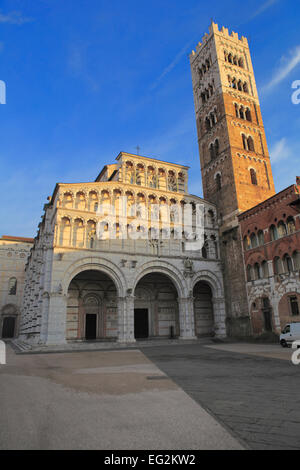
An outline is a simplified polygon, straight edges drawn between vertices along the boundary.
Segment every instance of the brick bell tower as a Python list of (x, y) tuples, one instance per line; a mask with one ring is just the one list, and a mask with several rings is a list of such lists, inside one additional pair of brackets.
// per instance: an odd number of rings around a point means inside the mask
[(244, 36), (240, 40), (237, 33), (229, 33), (227, 28), (219, 29), (217, 24), (212, 23), (209, 29), (209, 34), (205, 34), (202, 41), (190, 55), (191, 68), (203, 188), (204, 198), (216, 204), (218, 208), (220, 228), (221, 254), (224, 267), (224, 279), (226, 294), (227, 320), (227, 330), (229, 335), (247, 335), (251, 333), (247, 300), (246, 283), (242, 257), (241, 237), (237, 218), (238, 214), (260, 203), (275, 194), (273, 178), (254, 74), (248, 42)]

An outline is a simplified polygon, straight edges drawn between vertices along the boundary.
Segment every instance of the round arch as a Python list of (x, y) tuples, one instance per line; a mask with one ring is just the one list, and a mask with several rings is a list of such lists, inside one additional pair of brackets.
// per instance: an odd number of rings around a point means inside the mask
[(174, 284), (176, 288), (179, 297), (183, 297), (187, 296), (188, 288), (185, 280), (182, 276), (182, 272), (181, 272), (174, 266), (170, 264), (165, 262), (161, 262), (158, 264), (154, 261), (143, 264), (137, 271), (136, 277), (134, 281), (133, 290), (134, 291), (138, 283), (145, 275), (153, 273), (158, 273), (165, 274)]
[(179, 306), (178, 298), (179, 296), (178, 290), (174, 281), (167, 273), (156, 270), (152, 270), (149, 272), (144, 272), (142, 276), (137, 283), (134, 290), (134, 335), (136, 339), (144, 338), (142, 339), (157, 337), (178, 337), (180, 333)]
[(10, 303), (3, 306), (0, 313), (0, 337), (7, 338), (12, 338), (17, 336), (19, 317), (20, 312), (18, 307), (14, 304)]
[(223, 289), (222, 285), (220, 281), (214, 273), (209, 271), (202, 271), (198, 276), (197, 275), (193, 281), (192, 287), (192, 291), (193, 290), (198, 282), (200, 281), (205, 282), (209, 285), (212, 291), (213, 297), (214, 298), (221, 298), (224, 296)]
[(91, 270), (99, 271), (105, 273), (114, 283), (116, 287), (117, 291), (119, 297), (124, 297), (127, 290), (127, 283), (125, 277), (117, 265), (108, 260), (101, 258), (93, 258), (92, 263), (90, 257), (79, 260), (71, 265), (65, 272), (63, 277), (62, 286), (62, 291), (63, 295), (67, 295), (68, 289), (71, 282), (74, 277), (81, 272)]

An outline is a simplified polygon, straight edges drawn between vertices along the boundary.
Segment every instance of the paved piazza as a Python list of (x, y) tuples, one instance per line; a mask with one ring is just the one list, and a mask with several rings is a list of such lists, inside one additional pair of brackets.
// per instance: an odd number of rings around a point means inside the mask
[(7, 366), (0, 366), (0, 449), (7, 449), (163, 449), (291, 449), (300, 448), (300, 412), (299, 403), (300, 369), (290, 362), (291, 350), (275, 345), (237, 344), (184, 344), (164, 345), (159, 343), (142, 348), (113, 351), (87, 351), (41, 354), (17, 354), (8, 346)]
[(163, 371), (167, 374), (198, 403), (202, 406), (237, 437), (243, 441), (249, 449), (300, 449), (300, 409), (299, 405), (300, 373), (300, 367), (292, 364), (291, 360), (292, 349), (282, 349), (279, 345), (238, 344), (234, 343), (210, 346), (189, 345), (178, 347), (144, 349), (145, 354)]
[(0, 367), (0, 449), (150, 449), (238, 449), (243, 448), (234, 437), (209, 414), (162, 372), (139, 350), (78, 352), (55, 354), (35, 354), (17, 355), (8, 347), (7, 365)]

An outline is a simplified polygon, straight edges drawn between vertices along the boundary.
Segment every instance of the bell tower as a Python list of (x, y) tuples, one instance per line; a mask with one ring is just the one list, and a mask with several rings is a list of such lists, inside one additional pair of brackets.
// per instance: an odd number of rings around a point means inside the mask
[(236, 215), (254, 206), (275, 194), (272, 173), (254, 74), (248, 42), (245, 37), (238, 39), (238, 34), (233, 32), (229, 35), (228, 29), (223, 27), (220, 32), (217, 24), (212, 23), (209, 29), (209, 34), (205, 34), (202, 40), (190, 56), (199, 148), (204, 198), (217, 204), (222, 223), (228, 226), (236, 225)]
[(220, 232), (221, 255), (223, 263), (227, 318), (227, 333), (232, 336), (251, 335), (242, 247), (238, 215), (274, 195), (275, 191), (265, 133), (248, 42), (244, 36), (239, 39), (237, 32), (229, 33), (227, 28), (218, 29), (218, 25), (212, 22), (209, 31), (191, 54), (190, 58), (202, 179), (204, 198), (209, 201), (215, 203), (218, 209)]

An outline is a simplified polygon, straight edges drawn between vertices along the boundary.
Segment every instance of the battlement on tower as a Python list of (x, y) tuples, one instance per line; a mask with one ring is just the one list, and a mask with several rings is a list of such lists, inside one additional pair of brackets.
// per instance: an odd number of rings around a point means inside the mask
[(212, 22), (210, 26), (209, 27), (209, 33), (205, 33), (203, 37), (202, 36), (202, 41), (199, 42), (196, 47), (196, 50), (192, 50), (190, 57), (191, 60), (196, 56), (207, 43), (211, 37), (215, 34), (222, 35), (225, 39), (229, 39), (234, 41), (245, 46), (248, 46), (248, 42), (247, 38), (243, 36), (239, 39), (238, 33), (237, 33), (233, 31), (229, 34), (229, 32), (228, 28), (224, 27), (224, 26), (219, 30), (218, 24), (213, 22)]

